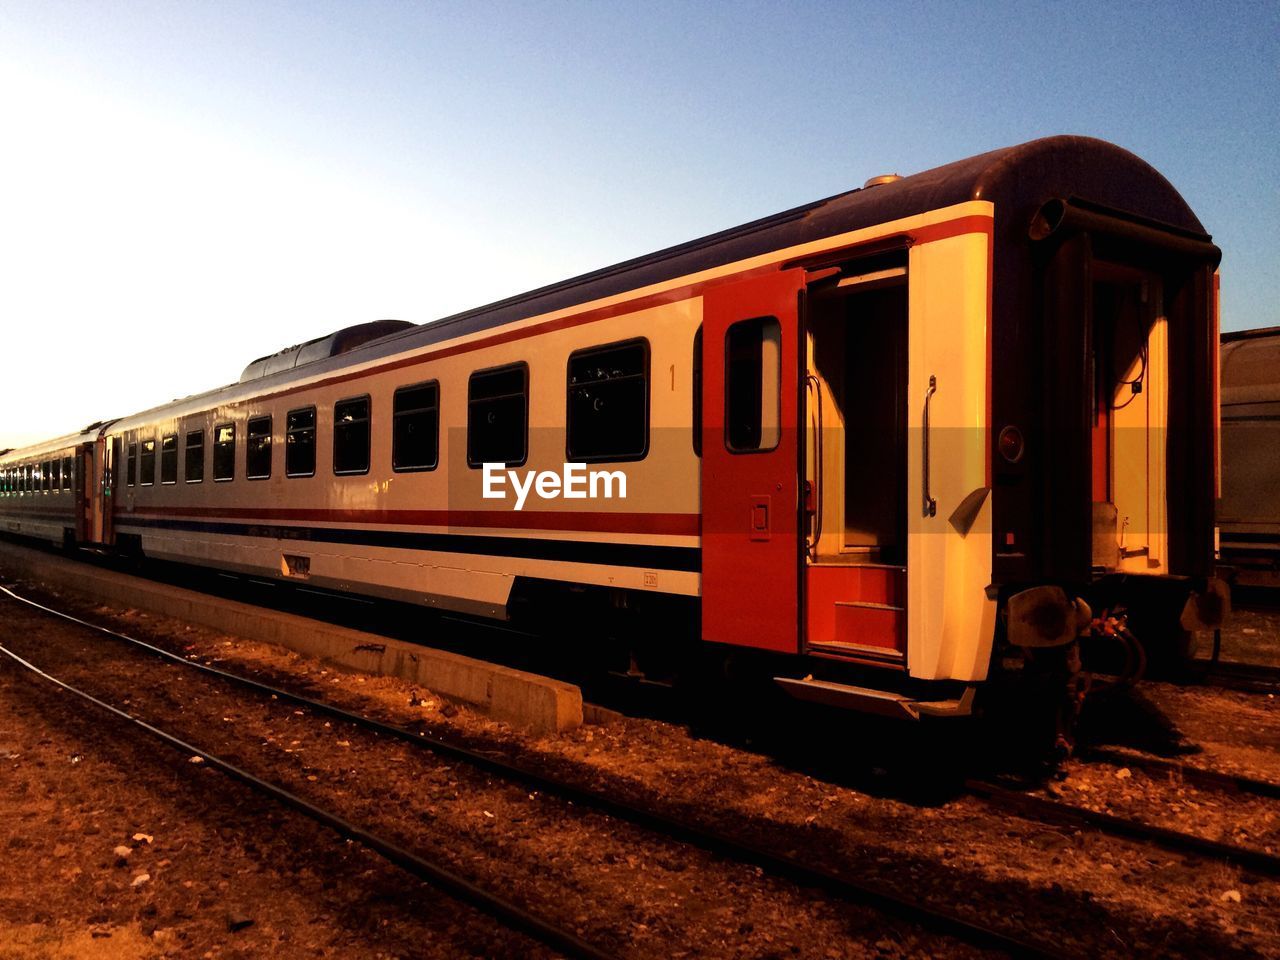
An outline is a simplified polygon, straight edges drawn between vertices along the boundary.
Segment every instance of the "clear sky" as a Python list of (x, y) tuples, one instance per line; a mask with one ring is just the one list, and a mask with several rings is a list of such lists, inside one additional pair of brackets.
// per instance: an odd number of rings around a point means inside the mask
[(987, 3), (439, 2), (147, 2), (3, 0), (0, 15), (0, 364), (7, 402), (0, 407), (0, 447), (20, 445), (234, 380), (251, 359), (350, 324), (386, 316), (422, 322), (857, 186), (874, 173), (914, 171), (1043, 135), (1078, 132), (1114, 141), (1150, 161), (1179, 189), (1222, 248), (1224, 328), (1280, 325), (1280, 3)]

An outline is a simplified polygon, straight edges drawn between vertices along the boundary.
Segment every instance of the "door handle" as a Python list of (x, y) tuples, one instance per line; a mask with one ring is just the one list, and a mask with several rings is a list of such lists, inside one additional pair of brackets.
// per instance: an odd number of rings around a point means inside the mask
[(929, 385), (925, 396), (923, 418), (923, 457), (922, 468), (923, 490), (923, 513), (925, 517), (935, 517), (937, 509), (937, 504), (930, 492), (930, 407), (932, 397), (936, 391), (936, 376), (932, 375), (929, 378)]

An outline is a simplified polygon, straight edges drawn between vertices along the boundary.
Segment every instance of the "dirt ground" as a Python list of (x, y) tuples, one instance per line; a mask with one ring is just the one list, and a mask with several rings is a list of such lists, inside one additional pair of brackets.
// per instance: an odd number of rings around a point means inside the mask
[(273, 807), (214, 771), (191, 772), (187, 758), (154, 751), (50, 688), (40, 689), (10, 666), (0, 666), (0, 845), (0, 957), (4, 960), (140, 960), (153, 957), (280, 958), (348, 957), (372, 960), (417, 957), (489, 957), (531, 946), (494, 929), (490, 921), (463, 909), (362, 850)]
[[(1280, 956), (1280, 886), (1272, 878), (1083, 831), (1046, 826), (993, 811), (974, 798), (956, 795), (922, 797), (904, 789), (892, 773), (862, 761), (853, 738), (878, 736), (876, 728), (829, 729), (813, 743), (814, 749), (790, 756), (694, 736), (684, 727), (651, 720), (623, 719), (556, 737), (536, 738), (393, 680), (357, 676), (270, 646), (242, 641), (137, 613), (97, 609), (93, 617), (201, 660), (262, 675), (274, 682), (403, 724), (414, 724), (683, 815), (693, 815), (784, 849), (806, 852), (817, 862), (940, 902), (967, 902), (976, 918), (999, 916), (1016, 932), (1036, 932), (1069, 956)], [(1266, 846), (1275, 844), (1275, 805), (1241, 807), (1235, 799), (1119, 773), (1108, 765), (1077, 764), (1052, 788), (1074, 800), (1121, 812), (1141, 806), (1206, 835)], [(1193, 760), (1226, 770), (1232, 758), (1251, 775), (1280, 779), (1280, 710), (1252, 695), (1159, 686), (1151, 695), (1205, 750)], [(754, 957), (797, 955), (784, 924), (774, 926), (764, 898), (745, 910), (723, 905), (716, 955)], [(678, 885), (666, 910), (636, 919), (635, 955), (698, 956), (702, 951), (667, 948), (670, 937), (681, 943), (689, 892)], [(51, 875), (37, 875), (19, 895), (0, 901), (16, 935), (30, 936), (30, 904), (42, 902)], [(817, 955), (898, 955), (926, 949), (898, 930), (881, 944), (862, 936), (856, 953), (841, 939)], [(405, 804), (437, 812), (461, 787), (424, 779), (400, 798)], [(275, 918), (231, 935), (222, 916), (207, 932), (226, 951), (254, 927), (277, 929)], [(144, 918), (122, 909), (117, 924), (122, 939), (147, 936)], [(612, 868), (603, 849), (583, 875), (586, 883)], [(42, 921), (52, 929), (79, 914), (50, 909)], [(831, 757), (847, 749), (849, 763), (812, 763), (814, 753)], [(279, 759), (298, 747), (285, 741), (277, 746)], [(795, 931), (796, 940), (812, 945), (813, 936)]]

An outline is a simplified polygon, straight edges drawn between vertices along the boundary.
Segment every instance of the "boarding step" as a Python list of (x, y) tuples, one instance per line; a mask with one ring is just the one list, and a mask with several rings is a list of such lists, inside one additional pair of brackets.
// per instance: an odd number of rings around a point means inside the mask
[(863, 563), (819, 562), (809, 564), (807, 576), (809, 594), (812, 598), (822, 600), (854, 600), (901, 605), (905, 599), (905, 567), (891, 565)]
[(792, 697), (808, 702), (898, 719), (918, 720), (922, 717), (961, 717), (971, 715), (975, 690), (974, 686), (968, 686), (958, 698), (939, 700), (923, 700), (898, 693), (809, 678), (774, 677), (775, 682)]
[(902, 650), (845, 641), (810, 641), (806, 648), (808, 653), (822, 657), (863, 662), (877, 665), (905, 667), (905, 654)]
[(894, 604), (860, 601), (835, 601), (835, 641), (899, 651), (906, 647), (903, 642), (905, 621), (904, 608)]

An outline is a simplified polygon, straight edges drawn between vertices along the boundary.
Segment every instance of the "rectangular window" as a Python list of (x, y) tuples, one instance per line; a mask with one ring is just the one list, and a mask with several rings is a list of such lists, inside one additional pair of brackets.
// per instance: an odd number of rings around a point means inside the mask
[(178, 448), (178, 439), (176, 434), (162, 437), (160, 462), (161, 478), (161, 484), (175, 484), (177, 480)]
[(468, 388), (468, 421), (467, 454), (469, 467), (479, 467), (485, 463), (502, 463), (509, 466), (523, 464), (527, 458), (528, 366), (521, 363), (512, 366), (472, 373)]
[(725, 344), (725, 441), (727, 449), (736, 453), (762, 452), (774, 449), (780, 440), (781, 340), (780, 324), (775, 317), (762, 317), (736, 322), (727, 329)]
[(567, 371), (567, 422), (566, 455), (569, 462), (643, 460), (648, 448), (648, 382), (649, 352), (647, 340), (641, 340), (574, 352), (569, 357)]
[(156, 463), (156, 443), (154, 439), (141, 441), (140, 462), (140, 484), (144, 486), (153, 485), (155, 481)]
[(247, 427), (246, 464), (246, 477), (251, 480), (268, 479), (271, 474), (272, 448), (272, 418), (267, 416), (248, 419)]
[(286, 420), (286, 444), (285, 453), (287, 477), (308, 477), (314, 475), (316, 459), (316, 410), (315, 406), (288, 412)]
[(417, 471), (434, 469), (438, 463), (439, 388), (436, 381), (396, 389), (393, 399), (393, 432), (392, 465), (394, 471)]
[(702, 387), (703, 345), (703, 337), (702, 328), (700, 325), (695, 334), (693, 346), (692, 369), (692, 398), (693, 448), (696, 456), (702, 457), (703, 407)]
[(74, 490), (73, 477), (73, 458), (67, 457), (62, 459), (62, 469), (61, 473), (63, 490)]
[(186, 435), (185, 460), (184, 466), (185, 470), (184, 476), (187, 483), (199, 483), (203, 481), (204, 475), (204, 433), (202, 429), (190, 432)]
[(235, 456), (235, 425), (230, 423), (215, 426), (214, 431), (213, 476), (214, 481), (230, 481), (234, 479)]
[(46, 490), (53, 492), (59, 492), (61, 488), (60, 469), (60, 460), (56, 460), (45, 463), (46, 483)]
[(334, 405), (334, 443), (333, 466), (335, 475), (368, 473), (370, 459), (370, 401), (368, 396), (340, 401)]
[(127, 444), (127, 469), (126, 474), (128, 487), (135, 486), (137, 474), (137, 442)]

